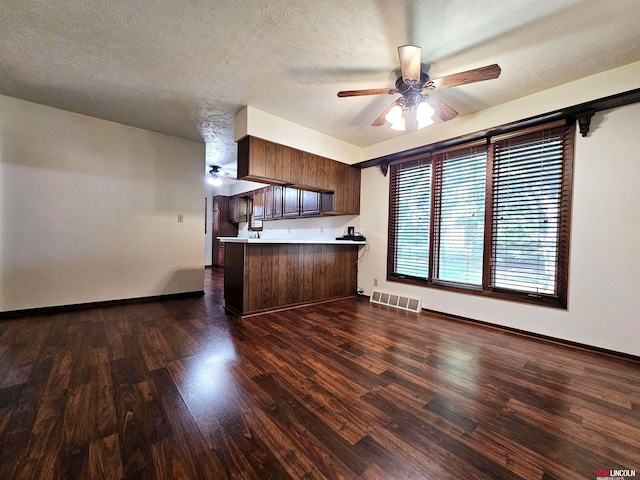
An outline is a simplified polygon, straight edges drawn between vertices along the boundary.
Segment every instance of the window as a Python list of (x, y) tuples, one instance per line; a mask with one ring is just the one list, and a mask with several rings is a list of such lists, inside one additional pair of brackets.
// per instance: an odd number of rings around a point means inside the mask
[(574, 128), (562, 121), (429, 153), (416, 159), (401, 160), (391, 165), (388, 279), (440, 288), (561, 307), (566, 307), (568, 276), (568, 259)]
[(395, 270), (398, 275), (420, 278), (426, 278), (428, 275), (430, 211), (431, 205), (431, 166), (430, 162), (417, 161), (398, 165), (395, 171), (396, 186), (395, 190), (396, 196), (392, 204), (396, 218), (394, 236), (397, 246), (394, 252), (394, 258)]
[(484, 234), (484, 222), (486, 187), (486, 173), (487, 151), (486, 146), (482, 145), (452, 151), (440, 152), (433, 157), (436, 173), (434, 228), (434, 266), (433, 274), (434, 282), (461, 284), (471, 286), (482, 286), (482, 277)]

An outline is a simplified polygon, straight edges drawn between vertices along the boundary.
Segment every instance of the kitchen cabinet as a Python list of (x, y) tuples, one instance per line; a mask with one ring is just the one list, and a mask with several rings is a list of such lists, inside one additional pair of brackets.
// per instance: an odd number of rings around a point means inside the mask
[(281, 186), (274, 186), (270, 188), (272, 188), (273, 194), (273, 218), (283, 218), (283, 209), (284, 193), (285, 187)]
[(224, 297), (226, 310), (237, 315), (245, 315), (307, 303), (323, 301), (329, 299), (354, 296), (357, 288), (357, 261), (359, 245), (352, 242), (345, 244), (329, 241), (325, 243), (306, 244), (298, 242), (264, 243), (259, 239), (233, 239), (225, 243), (225, 256)]
[(278, 177), (288, 177), (288, 171), (285, 170), (283, 160), (290, 157), (289, 153), (284, 150), (281, 145), (261, 139), (257, 137), (249, 136), (238, 142), (238, 179), (244, 179), (273, 184), (284, 184), (289, 183), (289, 178), (284, 178), (278, 181)]
[(253, 220), (265, 220), (264, 207), (264, 189), (253, 190)]
[(276, 144), (276, 168), (275, 179), (281, 179), (282, 182), (286, 184), (291, 183), (291, 168), (292, 148), (280, 144)]
[(248, 205), (247, 198), (243, 196), (239, 195), (229, 196), (229, 209), (228, 218), (231, 223), (238, 223), (247, 221), (248, 209)]
[(264, 218), (265, 220), (274, 218), (274, 204), (273, 187), (269, 186), (262, 189), (263, 193)]
[[(322, 215), (352, 215), (359, 214), (360, 200), (360, 169), (325, 157), (275, 143), (256, 137), (248, 136), (238, 142), (238, 178), (257, 181), (273, 185), (298, 188), (300, 190), (321, 192)], [(283, 199), (286, 203), (286, 194)], [(288, 216), (283, 211), (283, 216)]]
[(330, 166), (330, 173), (331, 181), (336, 187), (334, 192), (322, 194), (322, 215), (336, 215), (359, 214), (360, 208), (360, 192), (361, 170), (342, 163), (334, 162)]
[(248, 203), (249, 197), (245, 196), (246, 195), (238, 196), (238, 222), (248, 222)]
[(224, 253), (225, 245), (217, 239), (219, 237), (232, 237), (237, 236), (238, 231), (236, 226), (229, 221), (229, 197), (217, 195), (213, 197), (212, 206), (212, 265), (224, 266)]
[(300, 216), (306, 216), (319, 215), (321, 212), (321, 194), (317, 192), (308, 191), (302, 190), (300, 193)]
[(221, 242), (217, 242), (217, 249), (215, 250), (216, 254), (215, 261), (215, 265), (220, 266), (224, 266), (225, 246), (225, 244)]
[(286, 218), (291, 217), (295, 217), (299, 216), (300, 206), (300, 202), (299, 198), (300, 194), (300, 190), (293, 188), (287, 187), (283, 187), (283, 202), (282, 217)]
[(318, 192), (301, 190), (289, 187), (275, 186), (270, 186), (253, 191), (253, 198), (254, 220), (270, 220), (284, 218), (292, 218), (306, 216), (320, 215), (322, 212), (321, 208), (322, 204), (322, 195)]
[(228, 198), (228, 221), (234, 223), (238, 223), (238, 196), (233, 196)]

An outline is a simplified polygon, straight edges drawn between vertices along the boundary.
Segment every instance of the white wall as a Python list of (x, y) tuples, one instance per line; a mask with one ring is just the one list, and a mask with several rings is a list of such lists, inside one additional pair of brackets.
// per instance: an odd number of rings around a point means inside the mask
[[(312, 238), (310, 237), (331, 239), (346, 234), (347, 230), (347, 226), (354, 226), (357, 232), (360, 228), (359, 216), (349, 215), (341, 215), (339, 216), (324, 216), (289, 219), (269, 220), (263, 221), (263, 230), (260, 234), (262, 238), (276, 238), (280, 239), (293, 238)], [(239, 236), (246, 237), (250, 235), (246, 223), (239, 223)]]
[[(0, 311), (7, 311), (203, 290), (204, 238), (204, 145), (193, 142), (64, 111), (0, 95)], [(177, 223), (178, 214), (184, 215), (184, 223)]]
[(359, 283), (368, 295), (372, 292), (374, 278), (378, 279), (380, 289), (422, 297), (424, 308), (635, 355), (640, 355), (640, 231), (640, 138), (637, 134), (640, 124), (640, 103), (596, 114), (592, 121), (591, 134), (585, 138), (577, 136), (576, 145), (568, 309), (563, 310), (406, 285), (386, 281), (386, 262), (389, 177), (384, 178), (376, 167), (362, 171), (362, 205), (360, 219), (361, 230), (371, 243), (371, 248), (359, 267)]
[(236, 142), (248, 135), (254, 136), (339, 161), (350, 164), (356, 163), (362, 160), (362, 149), (346, 142), (259, 110), (251, 106), (247, 106), (238, 112), (234, 119), (234, 138)]

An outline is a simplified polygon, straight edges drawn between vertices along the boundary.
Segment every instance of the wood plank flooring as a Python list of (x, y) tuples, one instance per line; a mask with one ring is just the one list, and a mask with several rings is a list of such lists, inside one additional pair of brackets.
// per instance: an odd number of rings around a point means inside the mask
[(640, 476), (640, 364), (555, 345), (499, 331), (376, 305), (355, 298), (241, 319), (223, 313), (221, 270), (206, 270), (206, 295), (200, 298), (180, 299), (29, 316), (3, 321), (0, 342), (0, 478), (5, 479), (288, 479), (443, 479), (595, 479), (597, 469), (635, 469)]

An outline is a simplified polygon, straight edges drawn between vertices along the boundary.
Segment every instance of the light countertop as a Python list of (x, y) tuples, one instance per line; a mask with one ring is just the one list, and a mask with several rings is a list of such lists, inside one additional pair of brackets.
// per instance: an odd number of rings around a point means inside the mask
[(234, 237), (218, 237), (218, 240), (224, 243), (236, 243), (259, 244), (324, 244), (347, 245), (366, 245), (366, 241), (337, 240), (334, 238), (277, 238), (256, 238)]

